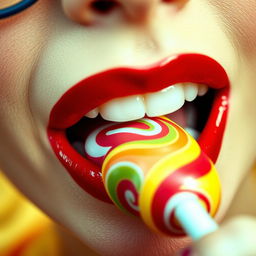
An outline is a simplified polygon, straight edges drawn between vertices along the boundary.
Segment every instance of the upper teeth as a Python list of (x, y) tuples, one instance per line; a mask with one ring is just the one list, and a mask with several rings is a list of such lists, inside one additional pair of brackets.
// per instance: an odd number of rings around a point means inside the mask
[(203, 96), (207, 92), (208, 88), (206, 85), (202, 85), (191, 83), (187, 83), (183, 84), (176, 84), (154, 93), (149, 93), (142, 95), (136, 95), (120, 98), (114, 99), (92, 110), (85, 115), (87, 117), (93, 118), (100, 114), (104, 119), (117, 122), (128, 121), (138, 119), (144, 117), (146, 113), (150, 117), (156, 116), (165, 115), (176, 111), (182, 107), (185, 101), (192, 101), (198, 96), (196, 95)]

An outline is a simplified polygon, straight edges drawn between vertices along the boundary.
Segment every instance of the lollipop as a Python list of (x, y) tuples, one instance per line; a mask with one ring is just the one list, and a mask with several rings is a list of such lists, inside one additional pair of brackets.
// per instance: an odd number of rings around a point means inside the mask
[(198, 239), (217, 228), (217, 225), (210, 216), (214, 216), (218, 208), (220, 200), (220, 185), (217, 172), (210, 159), (204, 154), (195, 140), (179, 126), (165, 117), (154, 117), (123, 123), (109, 123), (100, 127), (92, 132), (88, 137), (85, 144), (85, 150), (88, 158), (102, 166), (102, 176), (107, 193), (117, 207), (126, 212), (141, 217), (146, 224), (153, 230), (170, 235), (181, 235), (187, 233), (194, 239)]

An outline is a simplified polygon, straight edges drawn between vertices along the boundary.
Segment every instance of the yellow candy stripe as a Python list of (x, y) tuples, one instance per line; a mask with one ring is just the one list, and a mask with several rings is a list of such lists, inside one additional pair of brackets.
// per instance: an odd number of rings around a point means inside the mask
[[(143, 187), (142, 186), (139, 202), (140, 207), (141, 211), (141, 215), (144, 221), (154, 230), (159, 231), (155, 226), (152, 219), (151, 210), (151, 206), (154, 194), (156, 190), (165, 178), (177, 169), (185, 164), (190, 162), (196, 158), (200, 154), (200, 149), (197, 143), (193, 140), (189, 140), (185, 147), (176, 152), (170, 154), (160, 161), (155, 164), (151, 169), (148, 175), (145, 180)], [(186, 157), (183, 155), (186, 154)]]
[[(180, 127), (170, 120), (166, 118), (158, 118), (150, 118), (151, 131), (154, 131), (153, 123), (156, 122), (156, 131), (153, 136), (147, 136), (143, 137), (143, 131), (139, 131), (140, 136), (133, 140), (135, 134), (124, 133), (120, 134), (112, 133), (110, 127), (110, 134), (114, 134), (113, 146), (105, 157), (102, 168), (103, 180), (107, 191), (110, 197), (119, 208), (136, 215), (140, 215), (146, 224), (152, 229), (159, 232), (171, 234), (181, 234), (183, 231), (174, 217), (174, 212), (169, 203), (174, 195), (181, 192), (189, 192), (195, 194), (201, 203), (212, 216), (216, 213), (220, 200), (220, 185), (216, 170), (209, 158), (204, 154), (195, 140)], [(126, 141), (123, 143), (116, 143), (119, 141)], [(119, 131), (126, 129), (124, 123), (124, 129), (120, 129)], [(128, 124), (130, 130), (131, 123)]]

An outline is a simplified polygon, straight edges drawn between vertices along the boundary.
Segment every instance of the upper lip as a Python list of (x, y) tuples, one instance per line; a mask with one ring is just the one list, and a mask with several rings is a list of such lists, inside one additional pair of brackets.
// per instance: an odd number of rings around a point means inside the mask
[(104, 71), (86, 78), (79, 82), (64, 94), (54, 106), (51, 112), (49, 122), (48, 128), (53, 129), (66, 129), (79, 121), (85, 114), (91, 110), (112, 99), (126, 96), (142, 94), (149, 92), (155, 92), (165, 88), (173, 84), (187, 82), (205, 84), (212, 88), (219, 89), (229, 85), (229, 79), (223, 67), (215, 60), (207, 56), (200, 54), (178, 54), (165, 59), (151, 66), (140, 68), (117, 68)]

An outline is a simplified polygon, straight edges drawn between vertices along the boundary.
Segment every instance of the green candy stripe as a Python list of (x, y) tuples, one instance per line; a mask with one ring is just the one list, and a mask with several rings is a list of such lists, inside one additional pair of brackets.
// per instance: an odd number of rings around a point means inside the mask
[[(163, 147), (164, 144), (166, 144), (170, 143), (174, 141), (179, 137), (179, 133), (177, 129), (181, 129), (179, 128), (173, 127), (172, 125), (166, 122), (164, 121), (166, 120), (162, 120), (160, 121), (164, 122), (169, 129), (169, 132), (166, 136), (158, 138), (159, 139), (153, 139), (141, 140), (128, 142), (122, 145), (127, 145), (132, 144), (137, 145), (141, 144), (145, 145), (149, 144), (150, 145), (159, 145), (159, 147)], [(145, 120), (140, 120), (140, 122), (142, 122), (152, 127), (155, 127), (150, 123), (149, 123)]]
[(111, 198), (117, 206), (121, 209), (125, 211), (127, 211), (122, 205), (119, 200), (117, 193), (117, 187), (119, 183), (123, 180), (128, 180), (132, 183), (133, 183), (138, 193), (139, 193), (144, 177), (142, 170), (136, 165), (130, 162), (120, 162), (111, 166), (107, 173), (105, 182), (107, 190)]

